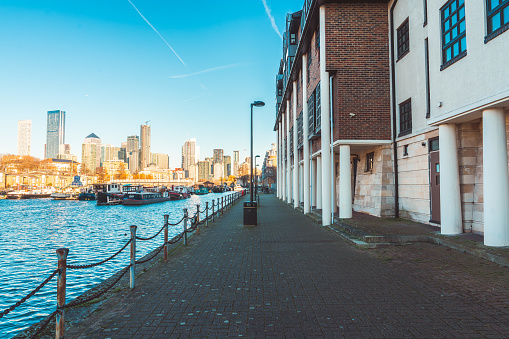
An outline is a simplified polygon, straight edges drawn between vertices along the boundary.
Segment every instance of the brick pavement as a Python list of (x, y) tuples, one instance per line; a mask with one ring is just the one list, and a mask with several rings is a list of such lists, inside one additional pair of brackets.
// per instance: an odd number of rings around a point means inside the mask
[[(472, 257), (455, 251), (458, 258), (449, 259), (446, 253), (436, 262), (425, 252), (431, 250), (448, 250), (432, 244), (422, 244), (370, 251), (358, 249), (345, 242), (330, 230), (319, 226), (271, 195), (262, 195), (259, 211), (259, 227), (242, 226), (242, 204), (237, 204), (216, 222), (191, 239), (188, 247), (173, 254), (167, 263), (159, 262), (140, 277), (134, 291), (122, 290), (103, 303), (101, 309), (66, 332), (67, 338), (138, 338), (217, 337), (238, 336), (257, 337), (403, 338), (420, 337), (509, 337), (509, 294), (507, 290), (507, 269), (483, 260), (490, 275), (470, 275), (464, 284), (465, 271), (452, 271), (443, 265), (455, 266), (455, 260), (467, 265)], [(420, 267), (426, 264), (424, 272)]]

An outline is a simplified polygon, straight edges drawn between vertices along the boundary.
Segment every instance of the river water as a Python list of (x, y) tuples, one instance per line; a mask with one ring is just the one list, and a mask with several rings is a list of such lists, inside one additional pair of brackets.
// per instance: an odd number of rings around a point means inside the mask
[[(17, 302), (48, 277), (57, 267), (56, 249), (63, 247), (69, 248), (67, 263), (71, 265), (91, 264), (107, 258), (121, 248), (130, 238), (130, 225), (138, 225), (137, 236), (148, 237), (156, 233), (164, 224), (164, 214), (168, 214), (170, 223), (179, 221), (183, 215), (183, 208), (188, 208), (190, 216), (194, 215), (198, 203), (203, 212), (206, 203), (229, 194), (229, 192), (220, 194), (194, 195), (189, 199), (139, 206), (97, 206), (95, 201), (58, 201), (50, 199), (18, 200), (0, 200), (0, 312)], [(0, 338), (11, 338), (16, 334), (33, 324), (40, 321), (55, 310), (56, 302), (56, 277), (26, 302), (0, 319)], [(67, 270), (67, 284), (66, 297), (68, 302), (104, 280), (129, 264), (129, 246), (122, 253), (107, 263), (91, 269)], [(152, 241), (138, 241), (136, 259), (140, 258), (162, 244), (163, 238), (162, 233)], [(169, 238), (182, 232), (182, 225), (169, 227)]]

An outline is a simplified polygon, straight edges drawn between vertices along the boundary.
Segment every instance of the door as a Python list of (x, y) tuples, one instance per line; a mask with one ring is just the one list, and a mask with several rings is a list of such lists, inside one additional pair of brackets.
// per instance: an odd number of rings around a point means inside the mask
[(430, 222), (440, 224), (440, 174), (439, 151), (439, 141), (438, 137), (433, 139), (430, 139), (428, 143), (429, 147), (429, 154), (430, 176), (430, 205), (431, 209), (430, 214), (431, 215)]

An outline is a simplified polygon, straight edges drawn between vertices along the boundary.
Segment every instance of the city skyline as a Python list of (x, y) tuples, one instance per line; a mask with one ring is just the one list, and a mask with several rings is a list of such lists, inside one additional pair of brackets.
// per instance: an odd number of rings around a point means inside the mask
[[(43, 159), (46, 128), (46, 112), (57, 109), (66, 111), (66, 143), (71, 145), (71, 153), (80, 156), (80, 147), (84, 138), (91, 133), (99, 135), (103, 143), (118, 146), (130, 135), (139, 135), (139, 126), (151, 119), (151, 152), (170, 154), (171, 167), (180, 167), (181, 144), (190, 137), (196, 137), (201, 144), (203, 154), (211, 154), (213, 148), (223, 148), (226, 154), (249, 148), (249, 104), (255, 100), (264, 100), (267, 106), (256, 110), (254, 122), (254, 150), (261, 155), (276, 138), (273, 131), (274, 73), (279, 62), (281, 38), (274, 30), (262, 1), (247, 3), (227, 1), (221, 7), (206, 1), (199, 2), (200, 11), (196, 11), (196, 4), (182, 3), (132, 2), (160, 35), (147, 24), (129, 2), (105, 3), (94, 1), (84, 4), (61, 1), (21, 1), (6, 0), (0, 6), (0, 25), (6, 29), (17, 26), (20, 21), (30, 23), (0, 38), (3, 48), (12, 51), (0, 66), (3, 75), (0, 94), (0, 112), (7, 130), (0, 139), (0, 154), (16, 154), (16, 123), (22, 119), (32, 120), (32, 155)], [(280, 32), (284, 30), (286, 12), (301, 5), (301, 1), (267, 1)], [(173, 47), (184, 63), (176, 56), (161, 37)], [(212, 16), (216, 20), (213, 26), (208, 19)]]

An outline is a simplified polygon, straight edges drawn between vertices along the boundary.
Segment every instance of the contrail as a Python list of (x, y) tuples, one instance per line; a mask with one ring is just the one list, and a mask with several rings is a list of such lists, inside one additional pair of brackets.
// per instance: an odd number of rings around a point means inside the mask
[(165, 43), (172, 51), (177, 57), (181, 62), (183, 65), (187, 67), (186, 63), (183, 60), (173, 48), (164, 38), (154, 27), (142, 14), (137, 8), (131, 1), (132, 0), (128, 0), (128, 1), (133, 7), (145, 22), (152, 28)]
[(231, 64), (229, 65), (219, 66), (206, 69), (196, 72), (188, 74), (180, 75), (169, 76), (169, 78), (175, 79), (180, 78), (184, 78), (189, 77), (200, 74), (211, 72), (219, 70), (231, 68), (241, 66), (244, 64)]
[(276, 26), (275, 20), (271, 13), (271, 11), (266, 2), (266, 0), (262, 0), (265, 10), (271, 22), (271, 24), (276, 33), (278, 34), (281, 39), (283, 39), (282, 35), (278, 29), (277, 24)]

